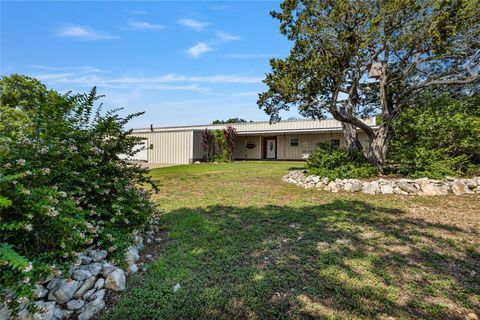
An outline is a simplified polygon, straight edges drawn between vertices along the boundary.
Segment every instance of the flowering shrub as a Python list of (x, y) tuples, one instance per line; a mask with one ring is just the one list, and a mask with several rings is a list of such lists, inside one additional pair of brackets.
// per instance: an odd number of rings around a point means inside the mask
[(99, 111), (93, 112), (93, 105), (98, 98), (94, 89), (88, 94), (63, 96), (63, 103), (70, 106), (61, 117), (46, 117), (53, 106), (40, 103), (24, 113), (36, 124), (34, 128), (26, 128), (16, 139), (3, 135), (0, 140), (0, 300), (6, 301), (12, 308), (32, 297), (32, 284), (47, 272), (66, 270), (80, 252), (93, 243), (97, 243), (110, 250), (112, 256), (120, 256), (132, 241), (132, 235), (142, 228), (154, 210), (148, 194), (141, 186), (149, 182), (156, 191), (156, 186), (139, 166), (132, 165), (119, 158), (119, 154), (134, 155), (133, 147), (140, 143), (139, 138), (131, 137), (123, 126), (139, 113), (122, 118), (114, 110), (103, 115)]

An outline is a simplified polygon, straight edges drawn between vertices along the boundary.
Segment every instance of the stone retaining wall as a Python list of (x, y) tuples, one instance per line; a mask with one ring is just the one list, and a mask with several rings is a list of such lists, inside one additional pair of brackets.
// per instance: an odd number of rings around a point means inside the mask
[(427, 178), (413, 179), (407, 179), (403, 178), (399, 179), (380, 179), (372, 181), (363, 181), (356, 179), (339, 179), (331, 180), (313, 175), (308, 175), (307, 170), (301, 170), (297, 171), (292, 171), (281, 179), (285, 182), (291, 183), (307, 189), (313, 188), (333, 192), (345, 191), (350, 192), (361, 192), (369, 194), (393, 194), (406, 195), (429, 196), (437, 196), (451, 194), (458, 195), (480, 193), (480, 177), (474, 177), (469, 179), (465, 179), (449, 177), (444, 181), (436, 180)]
[[(135, 244), (127, 249), (125, 255), (127, 267), (126, 273), (119, 267), (108, 261), (108, 251), (93, 247), (79, 256), (69, 275), (63, 276), (59, 273), (37, 284), (34, 294), (34, 304), (37, 310), (34, 314), (30, 313), (25, 306), (21, 307), (17, 316), (13, 317), (8, 309), (0, 306), (0, 319), (39, 320), (55, 320), (70, 319), (87, 320), (95, 316), (105, 308), (105, 296), (107, 290), (122, 291), (126, 290), (126, 275), (135, 273), (144, 268), (142, 264), (137, 262), (140, 258), (139, 251), (144, 249), (143, 238), (137, 234), (135, 238)], [(147, 243), (152, 243), (154, 235), (154, 231), (148, 231), (145, 236)]]

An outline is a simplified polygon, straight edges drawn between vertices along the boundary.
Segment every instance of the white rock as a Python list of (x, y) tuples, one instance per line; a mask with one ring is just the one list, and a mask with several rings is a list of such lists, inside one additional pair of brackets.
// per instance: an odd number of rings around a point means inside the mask
[(91, 275), (94, 276), (98, 275), (102, 269), (102, 263), (98, 262), (94, 263), (93, 263), (86, 265), (81, 265), (76, 268), (79, 270), (85, 270), (89, 272), (90, 272)]
[(370, 182), (365, 182), (363, 185), (362, 192), (368, 194), (378, 194), (380, 191), (380, 187), (378, 182), (377, 181), (374, 181)]
[(33, 294), (35, 299), (39, 299), (43, 298), (47, 296), (49, 291), (46, 288), (39, 284), (36, 284), (35, 286), (35, 290)]
[(64, 318), (64, 314), (62, 310), (53, 301), (49, 302), (37, 301), (34, 303), (37, 309), (37, 312), (33, 315), (33, 319), (36, 320), (56, 320)]
[(465, 183), (461, 181), (456, 181), (452, 183), (451, 187), (451, 191), (456, 195), (461, 195), (466, 193), (470, 193), (472, 191), (470, 191)]
[(128, 248), (125, 254), (125, 260), (129, 266), (130, 265), (131, 265), (138, 261), (140, 257), (139, 255), (138, 248), (134, 246), (132, 246)]
[(173, 287), (173, 291), (174, 293), (178, 291), (181, 287), (179, 283), (178, 283)]
[(400, 180), (395, 183), (398, 188), (405, 192), (409, 194), (417, 194), (418, 191), (413, 184), (409, 183), (408, 180), (402, 180), (404, 179)]
[(103, 288), (105, 283), (105, 280), (102, 278), (100, 278), (95, 282), (94, 287), (94, 288), (98, 290), (99, 289)]
[(85, 305), (81, 311), (81, 312), (78, 317), (78, 320), (88, 320), (103, 309), (105, 308), (105, 303), (103, 299), (97, 299), (92, 301)]
[(392, 185), (388, 184), (384, 184), (380, 186), (380, 192), (383, 194), (391, 194), (393, 193), (393, 189)]
[(138, 268), (137, 264), (133, 264), (129, 266), (128, 269), (129, 273), (134, 274), (138, 272)]
[(135, 237), (135, 244), (138, 249), (138, 250), (142, 250), (144, 248), (143, 239), (141, 236), (137, 235)]
[(85, 280), (85, 281), (76, 292), (75, 292), (73, 297), (75, 298), (79, 298), (88, 290), (94, 285), (95, 281), (95, 276), (93, 276), (89, 278)]
[(81, 281), (85, 280), (91, 277), (92, 275), (88, 270), (84, 270), (78, 269), (79, 270), (75, 270), (72, 274), (72, 277), (74, 280)]
[(88, 256), (83, 254), (79, 254), (78, 259), (78, 261), (81, 263), (79, 264), (87, 265), (85, 264), (90, 264), (93, 260), (92, 258)]
[(63, 304), (71, 300), (74, 294), (79, 287), (80, 286), (80, 282), (73, 280), (65, 281), (67, 280), (62, 279), (52, 288), (47, 299), (55, 301), (60, 304)]
[(90, 298), (96, 291), (98, 289), (94, 288), (92, 289), (91, 289), (87, 291), (83, 294), (82, 298), (86, 300)]
[(85, 304), (85, 301), (81, 300), (70, 300), (67, 304), (67, 309), (70, 310), (78, 310), (82, 308)]
[(126, 289), (125, 283), (126, 281), (124, 272), (120, 268), (116, 268), (116, 269), (112, 271), (107, 275), (105, 283), (105, 288), (110, 289), (116, 291), (122, 291)]
[(434, 185), (429, 183), (430, 184), (421, 184), (420, 187), (421, 185), (422, 194), (426, 196), (434, 196), (445, 195), (446, 193), (446, 191)]
[(102, 289), (96, 292), (91, 296), (90, 296), (88, 300), (93, 300), (102, 299), (103, 301), (106, 291), (105, 289)]
[(92, 250), (89, 255), (93, 260), (94, 262), (98, 262), (105, 259), (106, 258), (108, 254), (106, 250), (102, 250), (98, 249), (96, 250)]

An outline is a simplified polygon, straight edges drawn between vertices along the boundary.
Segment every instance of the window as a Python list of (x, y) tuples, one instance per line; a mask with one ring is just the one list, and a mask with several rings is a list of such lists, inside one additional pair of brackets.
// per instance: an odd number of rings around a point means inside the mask
[(340, 147), (340, 140), (338, 139), (332, 139), (330, 140), (331, 146), (336, 147)]
[(291, 138), (290, 141), (290, 146), (293, 147), (299, 146), (299, 138)]
[(153, 149), (153, 144), (150, 144), (150, 149)]

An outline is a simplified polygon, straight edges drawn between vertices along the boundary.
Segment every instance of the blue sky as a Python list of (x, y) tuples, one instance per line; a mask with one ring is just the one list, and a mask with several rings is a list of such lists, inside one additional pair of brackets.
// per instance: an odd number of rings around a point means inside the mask
[[(291, 45), (279, 32), (279, 23), (269, 15), (270, 10), (278, 9), (280, 2), (268, 1), (208, 2), (204, 1), (146, 2), (96, 2), (92, 1), (76, 2), (63, 1), (33, 2), (1, 1), (1, 75), (19, 73), (37, 77), (49, 87), (62, 91), (86, 92), (96, 84), (99, 93), (107, 95), (102, 101), (107, 108), (124, 107), (127, 113), (146, 111), (145, 115), (133, 121), (129, 126), (136, 127), (211, 123), (215, 119), (224, 119), (237, 116), (250, 120), (268, 120), (267, 116), (256, 106), (257, 94), (266, 88), (261, 81), (270, 69), (268, 61), (270, 57), (286, 57)], [(298, 115), (297, 110), (284, 114), (284, 118)]]

